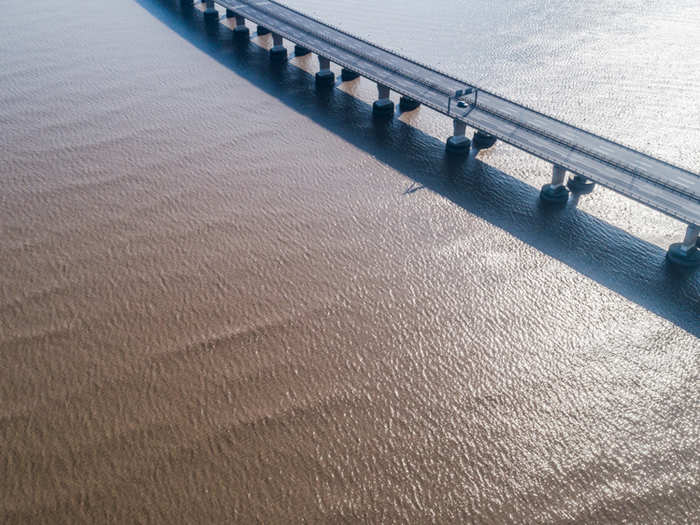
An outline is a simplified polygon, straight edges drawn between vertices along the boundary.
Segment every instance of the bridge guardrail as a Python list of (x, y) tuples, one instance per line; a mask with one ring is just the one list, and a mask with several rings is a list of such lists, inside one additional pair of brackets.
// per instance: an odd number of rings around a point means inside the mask
[[(473, 85), (440, 72), (420, 63), (374, 44), (356, 36), (317, 20), (291, 8), (284, 6), (273, 0), (268, 0), (268, 2), (307, 18), (365, 43), (369, 45), (400, 57), (405, 60), (467, 86), (474, 87), (483, 93), (508, 103), (588, 134), (594, 137), (648, 157), (642, 153), (581, 129), (522, 105), (510, 101), (506, 98), (485, 90), (480, 89)], [(533, 126), (529, 126), (489, 106), (484, 105), (482, 98), (477, 106), (499, 117), (549, 138), (573, 150), (577, 150), (598, 160), (619, 168), (633, 175), (663, 186), (692, 199), (698, 199), (695, 195), (680, 191), (664, 182), (644, 175), (620, 163), (616, 163), (584, 149), (561, 138)], [(280, 20), (278, 15), (266, 9), (261, 9), (261, 5), (244, 5), (248, 7), (261, 10), (285, 24), (299, 29), (318, 39), (336, 46), (353, 55), (358, 56), (373, 63), (379, 63), (376, 58), (338, 44), (338, 42), (312, 31), (295, 23), (291, 24), (288, 20)], [(548, 156), (530, 151), (528, 146), (511, 137), (505, 137), (498, 132), (488, 131), (500, 139), (547, 161), (561, 165), (571, 172), (576, 173), (576, 168), (569, 164), (560, 160), (548, 158)], [(315, 53), (322, 56), (328, 56), (327, 52), (299, 39), (290, 33), (276, 30), (284, 38), (308, 48)], [(383, 67), (413, 82), (418, 83), (447, 95), (451, 93), (433, 83), (423, 82), (410, 77), (390, 66), (379, 64)], [(394, 85), (385, 79), (380, 79), (371, 74), (363, 73), (365, 77), (378, 83), (386, 85), (396, 92), (409, 95), (399, 86)], [(664, 206), (652, 202), (637, 195), (637, 199), (653, 208), (677, 217), (677, 210), (670, 210)], [(624, 194), (624, 189), (613, 183), (600, 181), (596, 176), (591, 178), (604, 186)], [(440, 112), (445, 112), (445, 108), (437, 106), (431, 102), (419, 97), (422, 103)], [(336, 64), (353, 70), (353, 65), (339, 59), (332, 59)], [(649, 156), (652, 161), (660, 162), (695, 176), (697, 175)], [(245, 15), (253, 22), (265, 24), (264, 20), (256, 20), (255, 16)]]
[[(408, 57), (398, 52), (369, 41), (364, 38), (311, 16), (291, 7), (282, 4), (274, 0), (267, 0), (269, 3), (274, 4), (286, 10), (288, 10), (298, 15), (311, 20), (319, 24), (352, 38), (378, 49), (401, 58), (405, 60), (428, 70), (446, 77), (462, 85), (473, 87), (471, 84), (434, 69), (430, 66)], [(450, 94), (446, 89), (444, 94)]]
[(700, 175), (689, 170), (658, 158), (652, 156), (623, 143), (617, 142), (582, 128), (568, 123), (562, 120), (543, 113), (526, 105), (514, 102), (500, 95), (484, 90), (480, 90), (481, 92), (498, 99), (504, 102), (523, 109), (562, 125), (569, 127), (577, 131), (596, 139), (601, 140), (613, 146), (621, 148), (644, 157), (654, 162), (657, 162), (671, 168), (700, 179)]
[[(417, 65), (451, 80), (470, 87), (473, 87), (484, 93), (551, 120), (570, 127), (595, 138), (609, 143), (613, 145), (643, 156), (655, 162), (661, 163), (671, 168), (679, 170), (687, 174), (700, 178), (700, 175), (666, 161), (653, 157), (630, 146), (622, 143), (616, 142), (587, 130), (567, 123), (562, 120), (555, 118), (523, 104), (514, 102), (494, 92), (490, 91), (438, 70), (431, 66), (406, 56), (400, 53), (376, 44), (331, 24), (322, 21), (291, 7), (286, 6), (274, 0), (268, 0), (269, 3), (274, 4), (284, 9), (353, 38), (381, 50), (399, 57), (409, 62)], [(622, 169), (629, 171), (626, 167)]]
[(662, 179), (656, 178), (629, 165), (601, 155), (596, 152), (560, 137), (538, 127), (533, 126), (516, 119), (492, 107), (482, 103), (475, 106), (482, 108), (498, 117), (530, 130), (585, 154), (624, 170), (635, 176), (638, 176), (645, 179), (668, 188), (676, 192), (698, 200), (698, 196)]
[[(421, 79), (410, 77), (404, 72), (385, 61), (381, 60), (377, 58), (349, 47), (320, 33), (310, 30), (309, 28), (285, 19), (283, 22), (303, 31), (319, 39), (329, 43), (351, 54), (362, 58), (372, 63), (377, 64), (384, 68), (413, 82), (424, 85), (432, 89), (443, 93), (447, 96), (452, 92), (435, 83)], [(269, 9), (265, 9), (265, 4), (256, 4), (249, 7), (265, 11), (277, 19), (277, 15)], [(272, 3), (306, 18), (311, 18), (295, 10), (269, 0)], [(344, 31), (319, 21), (312, 18), (315, 22), (326, 26), (337, 31), (345, 34)], [(353, 35), (347, 34), (347, 35), (366, 44), (376, 46)], [(347, 64), (348, 69), (353, 69), (352, 65)], [(325, 53), (320, 52), (321, 56)], [(426, 67), (419, 64), (415, 64), (424, 67)], [(408, 59), (401, 57), (406, 60)]]
[[(306, 41), (302, 41), (294, 35), (283, 30), (275, 29), (275, 33), (290, 41), (303, 46), (318, 55), (323, 56), (328, 56), (327, 51), (322, 50), (311, 44)], [(397, 93), (405, 94), (403, 88), (385, 79), (381, 79), (369, 73), (361, 73), (364, 77), (377, 83), (385, 85)], [(338, 58), (333, 58), (333, 62), (338, 65), (349, 69), (353, 69), (353, 65)], [(443, 112), (443, 108), (421, 98), (421, 102), (425, 105), (439, 112)], [(253, 22), (265, 25), (266, 21), (258, 19), (255, 15), (246, 14), (245, 17)], [(327, 42), (329, 40), (313, 34), (314, 37)], [(290, 24), (286, 21), (282, 22), (294, 26), (294, 24)], [(259, 5), (254, 7), (259, 10)]]
[[(510, 136), (507, 136), (492, 129), (485, 129), (483, 125), (472, 120), (469, 125), (478, 129), (482, 129), (502, 141), (512, 145), (524, 151), (529, 151), (528, 146), (521, 141)], [(530, 153), (533, 155), (547, 162), (561, 166), (573, 173), (577, 174), (578, 170), (571, 164), (564, 160), (552, 157), (550, 155), (538, 153)], [(671, 216), (677, 216), (677, 210), (673, 210), (636, 193), (635, 198), (639, 201), (648, 206)], [(623, 195), (630, 193), (628, 188), (594, 175), (590, 178), (597, 183), (614, 191)], [(580, 174), (584, 176), (590, 176), (590, 174)]]

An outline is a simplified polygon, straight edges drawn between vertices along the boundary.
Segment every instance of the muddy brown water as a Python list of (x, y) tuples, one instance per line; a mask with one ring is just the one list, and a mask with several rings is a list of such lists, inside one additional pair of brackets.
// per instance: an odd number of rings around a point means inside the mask
[[(5, 523), (339, 523), (697, 523), (700, 519), (698, 394), (700, 277), (673, 271), (664, 262), (664, 248), (681, 237), (683, 225), (601, 188), (557, 211), (539, 207), (536, 193), (549, 175), (549, 166), (502, 144), (456, 165), (442, 155), (451, 123), (424, 108), (382, 124), (369, 117), (375, 89), (366, 79), (345, 84), (329, 94), (313, 90), (314, 57), (271, 69), (262, 47), (270, 36), (243, 47), (233, 45), (227, 27), (206, 27), (199, 14), (167, 1), (61, 2), (3, 3), (0, 38), (0, 513)], [(692, 1), (669, 4), (599, 0), (573, 6), (566, 2), (328, 2), (297, 0), (292, 5), (507, 95), (690, 168), (699, 166), (700, 8)]]

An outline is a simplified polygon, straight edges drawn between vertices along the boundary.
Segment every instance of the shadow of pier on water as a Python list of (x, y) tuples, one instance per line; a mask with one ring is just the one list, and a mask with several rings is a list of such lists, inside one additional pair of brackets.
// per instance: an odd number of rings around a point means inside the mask
[[(316, 90), (313, 76), (292, 64), (271, 65), (267, 51), (250, 42), (235, 42), (231, 30), (216, 21), (205, 21), (200, 11), (176, 0), (134, 0), (153, 16), (200, 50), (265, 92), (273, 95), (285, 104), (414, 181), (404, 194), (407, 199), (416, 191), (430, 190), (437, 193), (468, 212), (507, 232), (521, 241), (562, 262), (582, 274), (700, 338), (700, 272), (677, 269), (666, 262), (664, 250), (577, 208), (577, 198), (571, 199), (565, 208), (549, 208), (539, 204), (539, 189), (484, 163), (471, 154), (461, 162), (445, 156), (444, 141), (396, 119), (384, 122), (372, 120), (371, 105), (338, 89)], [(358, 126), (371, 132), (362, 133)]]

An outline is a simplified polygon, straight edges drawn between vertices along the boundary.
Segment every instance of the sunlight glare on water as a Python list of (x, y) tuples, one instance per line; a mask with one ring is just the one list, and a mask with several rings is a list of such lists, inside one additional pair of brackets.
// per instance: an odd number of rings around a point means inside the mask
[[(162, 523), (426, 522), (441, 523), (695, 523), (700, 521), (698, 395), (700, 275), (675, 271), (664, 262), (665, 248), (682, 234), (685, 225), (601, 188), (554, 211), (538, 205), (539, 186), (549, 178), (551, 166), (501, 143), (456, 166), (443, 156), (451, 122), (424, 107), (381, 125), (370, 117), (376, 87), (363, 78), (325, 94), (314, 89), (315, 57), (295, 58), (284, 68), (269, 67), (270, 35), (237, 47), (225, 25), (205, 26), (200, 11), (169, 0), (69, 3), (5, 3), (0, 24), (0, 367), (0, 512), (7, 523), (155, 522)], [(398, 2), (290, 0), (289, 5), (489, 89), (697, 172), (700, 165), (700, 5), (694, 0), (662, 4), (643, 0)]]

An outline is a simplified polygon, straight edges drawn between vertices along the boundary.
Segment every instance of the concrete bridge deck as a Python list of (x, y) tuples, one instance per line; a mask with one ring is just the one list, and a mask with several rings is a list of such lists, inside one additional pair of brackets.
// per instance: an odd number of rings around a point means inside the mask
[[(404, 95), (454, 119), (456, 131), (459, 126), (463, 133), (465, 124), (553, 164), (562, 175), (552, 181), (555, 187), (560, 187), (565, 170), (606, 187), (688, 224), (697, 239), (697, 227), (700, 223), (700, 175), (660, 160), (535, 111), (364, 40), (270, 0), (214, 0), (236, 15), (269, 29), (275, 35), (277, 44), (284, 38), (319, 55), (327, 64), (328, 60), (371, 80), (379, 85)], [(475, 88), (477, 97), (471, 96), (467, 107), (461, 108), (448, 100), (458, 89)]]

